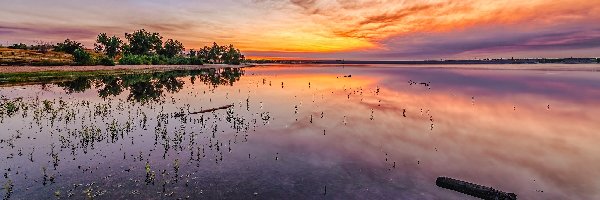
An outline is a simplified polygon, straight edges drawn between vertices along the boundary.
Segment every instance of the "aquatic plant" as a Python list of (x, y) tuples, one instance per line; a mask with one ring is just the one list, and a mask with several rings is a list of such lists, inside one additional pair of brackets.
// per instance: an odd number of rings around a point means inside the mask
[(10, 118), (19, 112), (21, 108), (26, 108), (26, 106), (24, 106), (22, 101), (23, 100), (19, 99), (12, 100), (5, 99), (0, 102), (0, 117), (2, 118), (6, 117), (5, 116)]
[(150, 184), (154, 185), (155, 179), (155, 172), (151, 170), (151, 168), (149, 162), (146, 162), (145, 167), (146, 176), (145, 183), (146, 181), (146, 185)]
[(8, 179), (6, 183), (3, 186), (4, 191), (5, 189), (5, 194), (3, 198), (3, 200), (7, 200), (10, 199), (13, 193), (14, 185), (12, 180), (10, 179)]

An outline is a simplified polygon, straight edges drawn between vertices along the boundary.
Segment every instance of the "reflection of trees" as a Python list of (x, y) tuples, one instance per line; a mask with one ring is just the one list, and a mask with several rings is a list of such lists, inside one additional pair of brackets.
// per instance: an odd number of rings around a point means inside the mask
[(216, 87), (220, 85), (233, 85), (234, 82), (239, 81), (240, 77), (243, 75), (243, 71), (237, 68), (230, 68), (216, 69), (212, 68), (214, 69), (209, 69), (206, 73), (201, 76), (199, 76), (199, 78), (204, 84), (211, 85), (214, 87)]
[(177, 92), (183, 88), (184, 82), (180, 80), (177, 80), (177, 77), (171, 76), (167, 77), (163, 77), (159, 78), (158, 83), (166, 89), (166, 91), (173, 93), (175, 93)]
[(138, 74), (110, 75), (104, 75), (96, 77), (79, 77), (74, 80), (61, 82), (57, 84), (69, 93), (78, 92), (82, 92), (92, 87), (92, 83), (95, 83), (95, 88), (98, 89), (99, 96), (103, 98), (120, 95), (125, 90), (131, 91), (127, 100), (144, 103), (154, 101), (159, 101), (163, 95), (164, 91), (172, 93), (177, 93), (184, 87), (184, 81), (180, 80), (181, 77), (190, 76), (192, 84), (198, 79), (204, 83), (213, 87), (217, 87), (223, 85), (233, 85), (234, 82), (239, 81), (240, 77), (244, 74), (243, 70), (238, 68), (225, 68), (219, 69), (209, 68), (211, 69), (189, 70), (181, 70), (173, 71)]
[(134, 101), (144, 103), (152, 101), (159, 101), (162, 96), (163, 90), (162, 92), (162, 87), (158, 84), (157, 84), (150, 81), (148, 82), (138, 82), (133, 84), (129, 86), (130, 92), (128, 99), (130, 101)]
[(82, 92), (86, 90), (91, 88), (91, 80), (87, 77), (79, 77), (74, 80), (58, 83), (57, 85), (64, 88), (67, 93), (77, 93)]
[(104, 87), (103, 88), (98, 90), (99, 96), (103, 98), (105, 98), (109, 96), (114, 96), (118, 95), (123, 91), (123, 87), (121, 87), (121, 79), (117, 77), (113, 76), (105, 76), (100, 78), (102, 84), (97, 84), (97, 88), (102, 86), (103, 83)]

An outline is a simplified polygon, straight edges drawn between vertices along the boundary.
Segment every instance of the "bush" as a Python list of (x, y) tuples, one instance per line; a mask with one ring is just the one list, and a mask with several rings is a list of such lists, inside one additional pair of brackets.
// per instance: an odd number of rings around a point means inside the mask
[(111, 58), (107, 56), (105, 56), (101, 57), (98, 61), (98, 64), (106, 66), (115, 66), (115, 62)]
[(119, 64), (124, 65), (145, 65), (152, 64), (150, 60), (146, 57), (148, 56), (138, 55), (132, 55), (128, 54), (130, 55), (125, 55), (119, 60)]
[(25, 44), (21, 43), (17, 44), (14, 44), (7, 47), (10, 49), (18, 49), (27, 50), (28, 48), (29, 47)]
[(54, 47), (54, 51), (61, 52), (69, 53), (70, 54), (74, 54), (76, 50), (80, 50), (83, 49), (83, 45), (80, 43), (75, 41), (69, 40), (71, 39), (67, 39), (62, 43), (56, 43), (58, 44)]
[(81, 66), (90, 65), (94, 65), (94, 63), (91, 55), (87, 52), (82, 49), (76, 49), (73, 53), (74, 61), (76, 65), (83, 65)]
[(30, 50), (34, 50), (41, 53), (46, 53), (52, 49), (55, 48), (53, 44), (43, 42), (39, 42), (37, 45), (33, 45), (29, 47)]
[(191, 58), (178, 56), (170, 58), (166, 56), (158, 55), (154, 55), (150, 56), (146, 55), (133, 55), (129, 54), (124, 56), (119, 60), (119, 64), (124, 65), (202, 65), (202, 59), (195, 57)]
[(189, 64), (192, 65), (203, 65), (203, 62), (201, 58), (196, 57), (192, 57), (188, 59), (190, 60)]
[(168, 58), (167, 60), (167, 64), (172, 65), (189, 65), (190, 63), (189, 64), (189, 59), (184, 57), (175, 57), (171, 58)]

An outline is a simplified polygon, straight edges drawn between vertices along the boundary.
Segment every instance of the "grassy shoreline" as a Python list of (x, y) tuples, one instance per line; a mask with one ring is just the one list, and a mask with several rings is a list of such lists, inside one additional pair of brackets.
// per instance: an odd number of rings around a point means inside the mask
[(94, 71), (127, 70), (161, 70), (184, 69), (190, 69), (213, 68), (220, 68), (229, 67), (234, 68), (247, 67), (254, 66), (251, 64), (234, 65), (220, 64), (205, 64), (203, 65), (127, 65), (105, 66), (0, 66), (0, 74), (17, 73), (40, 72), (57, 71), (61, 71), (65, 72), (69, 71), (73, 72), (78, 71)]
[(238, 68), (251, 67), (254, 65), (236, 65), (214, 64), (208, 64), (204, 65), (128, 65), (106, 66), (0, 66), (0, 87), (37, 83), (50, 83), (83, 76), (121, 75), (122, 74), (145, 73), (150, 73), (166, 71), (183, 70), (193, 70), (211, 68)]

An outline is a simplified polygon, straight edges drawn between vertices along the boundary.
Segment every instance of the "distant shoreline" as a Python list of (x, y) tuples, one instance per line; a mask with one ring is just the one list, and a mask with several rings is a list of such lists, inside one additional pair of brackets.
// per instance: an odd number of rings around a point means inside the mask
[(257, 63), (286, 64), (391, 64), (414, 65), (448, 65), (459, 64), (464, 65), (503, 64), (600, 64), (600, 58), (533, 58), (531, 59), (492, 59), (470, 60), (419, 60), (397, 61), (371, 61), (349, 60), (268, 60), (256, 61)]

